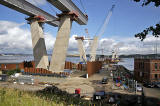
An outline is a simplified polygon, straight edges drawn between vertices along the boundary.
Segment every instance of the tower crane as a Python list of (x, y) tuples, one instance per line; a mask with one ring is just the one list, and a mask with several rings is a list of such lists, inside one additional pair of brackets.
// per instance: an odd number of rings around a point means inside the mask
[(90, 61), (95, 61), (96, 59), (96, 52), (98, 45), (98, 39), (103, 35), (108, 24), (111, 16), (114, 8), (115, 8), (115, 5), (112, 5), (112, 7), (109, 12), (105, 20), (103, 25), (102, 26), (98, 35), (99, 36), (94, 36), (93, 42), (92, 43), (91, 48), (90, 59), (91, 57)]

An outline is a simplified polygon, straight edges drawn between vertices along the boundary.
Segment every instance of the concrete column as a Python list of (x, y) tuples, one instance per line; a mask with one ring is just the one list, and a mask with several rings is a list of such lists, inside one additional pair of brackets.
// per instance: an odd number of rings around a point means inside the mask
[(91, 62), (96, 60), (96, 52), (98, 45), (98, 36), (95, 36), (91, 46), (91, 51), (90, 56), (91, 54), (91, 59), (90, 60)]
[(83, 61), (87, 62), (87, 60), (85, 50), (83, 45), (83, 41), (81, 39), (77, 39), (78, 43), (78, 45), (80, 56), (80, 61), (82, 61), (83, 63)]
[(53, 72), (60, 72), (64, 71), (64, 69), (66, 57), (68, 46), (69, 41), (70, 33), (72, 22), (72, 21), (69, 15), (62, 15), (60, 18), (60, 24), (57, 35), (53, 50), (51, 61), (50, 65), (49, 70)]
[(48, 61), (48, 57), (45, 44), (44, 36), (43, 34), (42, 23), (40, 23), (36, 20), (34, 19), (30, 21), (31, 30), (32, 42), (33, 52), (35, 64), (36, 68), (40, 68), (47, 69), (49, 64)]

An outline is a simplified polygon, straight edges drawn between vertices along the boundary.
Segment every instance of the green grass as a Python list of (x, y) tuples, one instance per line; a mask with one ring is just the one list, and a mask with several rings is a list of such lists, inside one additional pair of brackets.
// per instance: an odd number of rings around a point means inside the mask
[(48, 99), (42, 96), (36, 96), (33, 92), (29, 92), (21, 91), (13, 89), (3, 88), (0, 87), (0, 106), (64, 106), (64, 104), (62, 103), (57, 103), (54, 101), (50, 99)]
[(73, 97), (72, 95), (65, 93), (60, 94), (58, 93), (41, 91), (35, 92), (21, 91), (16, 89), (8, 88), (4, 88), (0, 87), (0, 106), (90, 106), (92, 103), (89, 101), (83, 100), (77, 97)]

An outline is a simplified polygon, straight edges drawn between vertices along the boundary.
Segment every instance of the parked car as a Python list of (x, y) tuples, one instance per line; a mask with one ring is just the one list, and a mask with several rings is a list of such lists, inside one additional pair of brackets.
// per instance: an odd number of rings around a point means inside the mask
[(103, 78), (101, 83), (104, 84), (108, 84), (108, 79), (105, 77)]
[(156, 88), (160, 88), (160, 82), (155, 82), (154, 87)]
[(136, 88), (138, 92), (141, 92), (142, 90), (142, 86), (138, 84), (137, 83), (137, 87)]
[(145, 87), (150, 88), (154, 88), (154, 84), (152, 83), (148, 83), (146, 82), (142, 85)]
[(9, 76), (5, 74), (1, 74), (3, 75), (0, 75), (0, 81), (7, 81), (8, 77)]
[(97, 91), (99, 92), (95, 92), (93, 95), (93, 100), (96, 101), (101, 100), (105, 98), (105, 92), (103, 91)]

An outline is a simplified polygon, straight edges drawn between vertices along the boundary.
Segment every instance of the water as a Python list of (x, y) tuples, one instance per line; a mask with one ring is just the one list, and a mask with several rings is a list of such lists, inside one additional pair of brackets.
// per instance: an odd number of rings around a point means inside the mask
[[(19, 63), (25, 61), (31, 61), (35, 58), (33, 56), (27, 55), (25, 56), (0, 56), (0, 63)], [(67, 56), (66, 61), (70, 61), (74, 63), (76, 63), (80, 62), (80, 61), (79, 57), (68, 57)], [(49, 56), (49, 61), (51, 58), (51, 56)]]
[[(25, 61), (32, 61), (34, 59), (33, 56), (27, 55), (25, 56), (0, 56), (0, 63), (19, 63)], [(125, 67), (129, 70), (133, 71), (134, 69), (134, 58), (122, 58), (120, 62), (117, 64), (122, 65)], [(66, 61), (70, 61), (74, 63), (76, 63), (80, 62), (80, 61), (79, 57), (68, 57), (67, 56)], [(49, 61), (51, 58), (51, 56), (49, 56)]]
[(132, 71), (134, 70), (134, 58), (122, 58), (121, 60), (123, 61), (121, 61), (117, 64), (122, 65), (129, 70)]
[(25, 61), (29, 61), (33, 60), (33, 56), (0, 56), (0, 63), (19, 63), (24, 61), (25, 59)]

